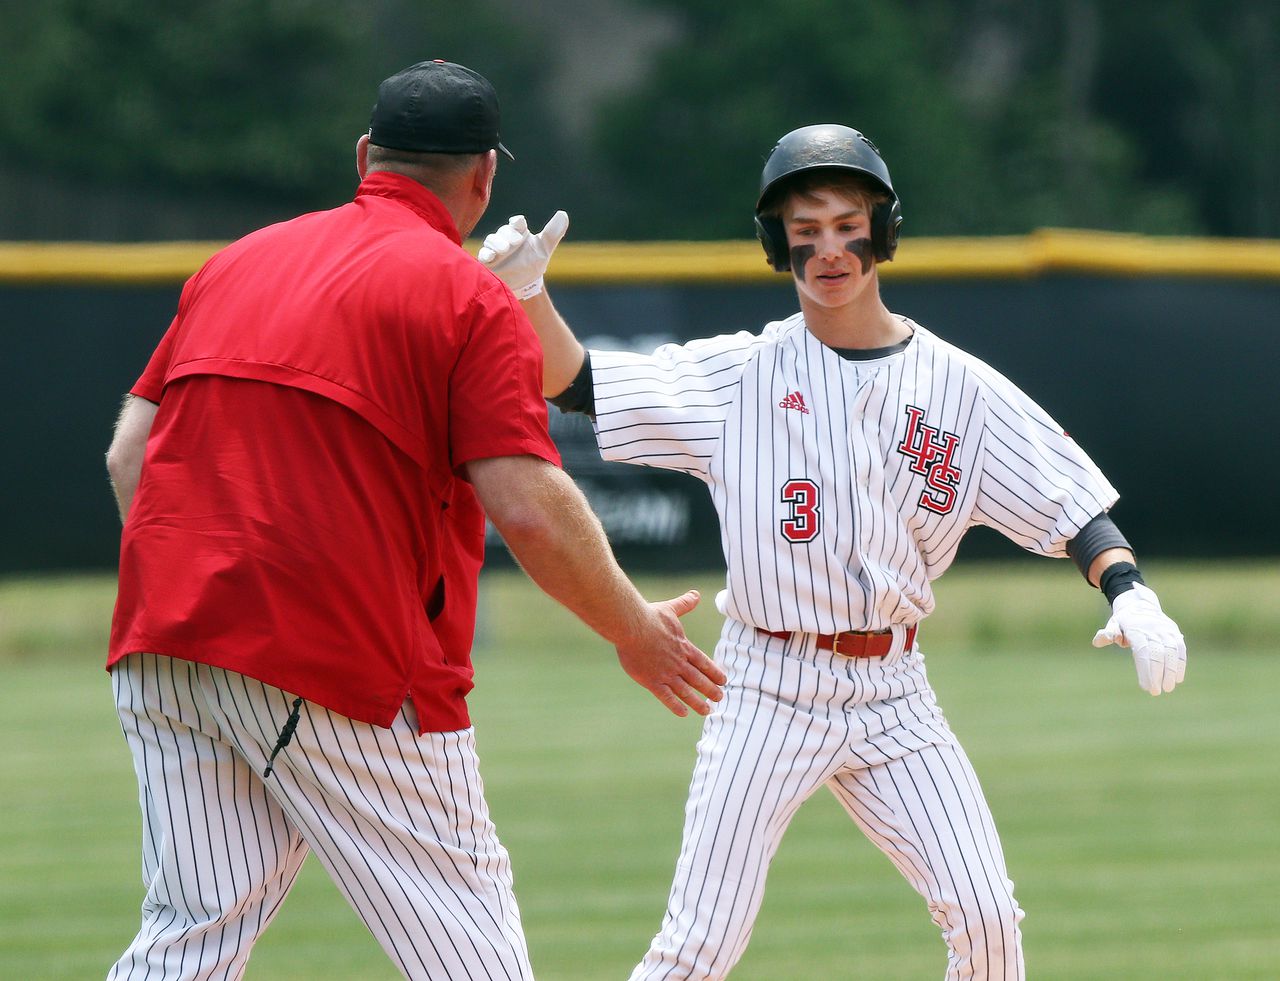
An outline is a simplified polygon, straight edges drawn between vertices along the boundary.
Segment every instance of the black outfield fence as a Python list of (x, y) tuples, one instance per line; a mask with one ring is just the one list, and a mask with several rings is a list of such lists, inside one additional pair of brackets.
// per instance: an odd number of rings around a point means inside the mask
[[(905, 240), (897, 260), (884, 271), (883, 293), (889, 306), (991, 363), (1039, 401), (1099, 463), (1123, 496), (1113, 515), (1141, 553), (1150, 557), (1280, 555), (1280, 529), (1269, 521), (1271, 497), (1280, 483), (1275, 433), (1280, 420), (1280, 243), (1166, 239), (1052, 230), (1017, 238)], [(116, 408), (171, 319), (182, 282), (217, 245), (212, 243), (92, 246), (0, 244), (0, 349), (13, 392), (4, 419), (5, 476), (0, 493), (0, 573), (113, 567), (119, 529), (102, 462)], [(659, 343), (759, 327), (794, 312), (797, 303), (788, 277), (770, 273), (754, 242), (716, 243), (570, 244), (562, 245), (549, 279), (559, 308), (589, 346), (650, 350)], [(552, 411), (552, 428), (569, 470), (587, 490), (626, 566), (638, 569), (717, 567), (720, 562), (717, 522), (703, 486), (692, 478), (599, 461), (587, 421)], [(990, 534), (974, 533), (963, 550), (968, 555), (1015, 556), (1016, 548)]]

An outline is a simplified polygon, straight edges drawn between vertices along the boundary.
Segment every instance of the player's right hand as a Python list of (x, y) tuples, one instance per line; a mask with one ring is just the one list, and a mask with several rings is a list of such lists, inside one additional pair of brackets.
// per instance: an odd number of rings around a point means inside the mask
[(531, 233), (524, 215), (512, 216), (507, 223), (484, 239), (476, 257), (503, 280), (519, 300), (527, 300), (543, 290), (545, 272), (552, 254), (566, 232), (569, 222), (568, 214), (561, 210), (556, 212), (539, 233)]
[(708, 701), (719, 701), (723, 696), (722, 685), (728, 680), (723, 669), (688, 640), (679, 619), (697, 606), (701, 595), (695, 590), (670, 600), (649, 604), (650, 617), (633, 638), (617, 646), (618, 658), (623, 668), (632, 679), (647, 689), (675, 715), (685, 718), (690, 708), (704, 717), (712, 711)]
[(1133, 656), (1140, 686), (1154, 696), (1171, 690), (1185, 678), (1186, 652), (1185, 640), (1176, 623), (1163, 612), (1155, 593), (1147, 586), (1137, 582), (1132, 588), (1116, 596), (1112, 608), (1112, 615), (1105, 627), (1097, 632), (1093, 641), (1094, 647), (1103, 647), (1113, 643), (1129, 648)]

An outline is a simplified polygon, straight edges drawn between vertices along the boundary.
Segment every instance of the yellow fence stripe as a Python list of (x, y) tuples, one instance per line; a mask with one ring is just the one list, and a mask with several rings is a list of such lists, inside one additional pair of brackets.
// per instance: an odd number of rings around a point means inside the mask
[[(1280, 279), (1280, 241), (1167, 237), (1061, 229), (1044, 229), (1022, 236), (905, 238), (894, 262), (881, 267), (887, 280), (1003, 278), (1029, 278), (1053, 272), (1106, 276), (1151, 276)], [(566, 242), (557, 250), (549, 276), (550, 282), (571, 285), (778, 282), (778, 276), (770, 270), (757, 243), (747, 240), (703, 242)], [(0, 242), (0, 282), (15, 284), (161, 284), (182, 282), (224, 243), (204, 241), (148, 243), (90, 243)], [(466, 243), (474, 254), (480, 242)]]

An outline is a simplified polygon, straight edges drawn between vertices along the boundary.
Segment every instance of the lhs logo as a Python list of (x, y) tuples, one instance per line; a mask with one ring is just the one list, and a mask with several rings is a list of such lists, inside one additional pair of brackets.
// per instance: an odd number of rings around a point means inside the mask
[(926, 488), (921, 494), (918, 505), (938, 514), (947, 514), (954, 508), (957, 494), (956, 487), (963, 473), (953, 462), (960, 438), (955, 434), (943, 432), (922, 422), (924, 411), (918, 407), (907, 405), (907, 429), (903, 441), (896, 449), (910, 460), (910, 471), (925, 477)]
[(789, 394), (778, 404), (779, 408), (799, 411), (804, 414), (809, 414), (810, 410), (805, 403), (804, 397), (798, 390)]

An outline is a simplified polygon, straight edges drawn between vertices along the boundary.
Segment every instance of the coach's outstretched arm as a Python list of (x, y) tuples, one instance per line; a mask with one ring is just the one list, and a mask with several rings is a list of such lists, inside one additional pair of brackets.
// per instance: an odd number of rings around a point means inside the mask
[(507, 223), (484, 239), (478, 258), (503, 280), (521, 302), (540, 339), (544, 356), (543, 396), (551, 399), (563, 393), (575, 379), (583, 365), (584, 349), (556, 310), (544, 288), (544, 275), (552, 254), (567, 230), (569, 220), (565, 211), (557, 211), (540, 232), (535, 234), (530, 231), (523, 215), (512, 216)]
[(711, 710), (705, 699), (720, 700), (726, 676), (721, 668), (688, 640), (678, 618), (696, 607), (699, 597), (695, 590), (665, 602), (647, 603), (618, 565), (599, 522), (579, 489), (561, 469), (533, 456), (484, 458), (467, 463), (466, 471), (488, 515), (523, 569), (542, 590), (581, 618), (593, 630), (615, 647), (620, 663), (629, 676), (650, 691), (675, 715), (687, 716), (687, 705), (703, 716)]

